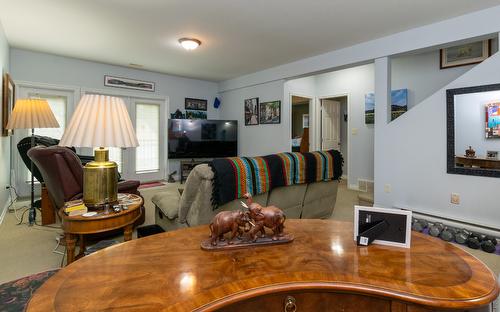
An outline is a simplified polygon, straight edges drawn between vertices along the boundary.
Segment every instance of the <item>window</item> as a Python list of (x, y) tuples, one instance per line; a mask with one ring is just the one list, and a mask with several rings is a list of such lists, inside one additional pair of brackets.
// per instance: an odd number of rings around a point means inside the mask
[[(34, 128), (34, 134), (37, 135), (45, 136), (57, 139), (61, 139), (65, 129), (66, 124), (67, 104), (67, 97), (63, 96), (51, 95), (42, 95), (33, 93), (29, 93), (29, 98), (39, 98), (46, 99), (56, 119), (59, 124), (59, 128)], [(31, 181), (31, 174), (29, 170), (25, 168), (26, 177), (26, 181)], [(35, 180), (37, 182), (36, 177)]]
[(57, 139), (61, 139), (65, 129), (66, 124), (67, 106), (67, 97), (62, 96), (50, 95), (29, 94), (29, 97), (33, 98), (35, 97), (45, 99), (47, 100), (52, 111), (55, 117), (59, 124), (60, 128), (47, 128), (35, 129), (34, 131), (36, 135), (46, 136)]
[(156, 104), (150, 104), (136, 103), (136, 132), (139, 143), (139, 145), (136, 149), (136, 173), (147, 172), (157, 172), (160, 168), (160, 118), (160, 106)]
[(109, 149), (108, 147), (109, 153), (109, 160), (112, 161), (116, 162), (118, 167), (118, 172), (122, 173), (123, 162), (122, 157), (122, 149), (120, 148), (114, 147), (110, 147)]

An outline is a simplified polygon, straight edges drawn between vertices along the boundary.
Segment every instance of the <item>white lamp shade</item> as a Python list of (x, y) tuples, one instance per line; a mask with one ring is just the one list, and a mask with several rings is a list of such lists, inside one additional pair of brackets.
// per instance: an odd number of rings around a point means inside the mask
[(59, 125), (46, 99), (18, 99), (16, 102), (6, 127), (8, 129), (23, 129), (46, 128), (58, 128)]
[(121, 98), (101, 95), (91, 95), (89, 94), (82, 97), (59, 144), (61, 146), (90, 147), (135, 147), (139, 145), (134, 129), (124, 102)]

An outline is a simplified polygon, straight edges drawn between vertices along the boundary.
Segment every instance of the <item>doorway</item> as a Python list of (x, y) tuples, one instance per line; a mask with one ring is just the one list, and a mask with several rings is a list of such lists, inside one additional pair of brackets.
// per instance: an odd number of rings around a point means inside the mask
[(310, 121), (309, 114), (311, 98), (304, 97), (300, 96), (292, 95), (291, 100), (292, 106), (291, 113), (291, 152), (309, 152), (310, 148), (310, 144), (309, 121)]
[(343, 166), (343, 172), (347, 176), (348, 164), (348, 96), (346, 95), (332, 97), (320, 98), (320, 108), (321, 106), (320, 115), (321, 115), (320, 120), (321, 124), (320, 129), (320, 144), (321, 150), (326, 150), (333, 149), (338, 150), (342, 153), (344, 161)]

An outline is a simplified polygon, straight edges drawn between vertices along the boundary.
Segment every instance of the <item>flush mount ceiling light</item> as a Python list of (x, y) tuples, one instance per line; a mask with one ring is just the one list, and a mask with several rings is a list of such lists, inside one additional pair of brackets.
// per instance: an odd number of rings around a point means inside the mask
[(193, 38), (182, 38), (178, 40), (182, 47), (187, 50), (192, 50), (196, 49), (200, 44), (201, 46), (201, 41)]

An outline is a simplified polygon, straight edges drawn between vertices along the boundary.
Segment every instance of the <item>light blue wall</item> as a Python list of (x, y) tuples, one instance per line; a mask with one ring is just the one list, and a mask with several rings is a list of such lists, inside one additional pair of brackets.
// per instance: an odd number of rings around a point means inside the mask
[(217, 119), (219, 113), (213, 106), (213, 101), (217, 93), (218, 88), (217, 83), (208, 81), (193, 79), (141, 70), (65, 57), (13, 48), (11, 52), (11, 70), (14, 79), (23, 81), (90, 88), (115, 91), (124, 90), (104, 86), (104, 75), (108, 75), (155, 82), (156, 88), (155, 93), (138, 91), (137, 94), (163, 96), (168, 96), (170, 101), (170, 111), (174, 112), (177, 108), (184, 110), (184, 101), (185, 97), (208, 99), (208, 119)]
[[(447, 174), (446, 163), (447, 152), (446, 145), (447, 136), (446, 113), (446, 89), (500, 83), (500, 53), (496, 54), (441, 88), (390, 124), (377, 119), (375, 127), (375, 203), (381, 206), (406, 208), (414, 211), (500, 229), (500, 211), (496, 195), (500, 187), (500, 178), (495, 178)], [(454, 205), (450, 203), (451, 192), (460, 194), (460, 205)], [(376, 73), (376, 83), (383, 84), (384, 76)], [(386, 184), (392, 185), (392, 191), (388, 193), (383, 190)], [(377, 110), (376, 115), (381, 115)]]
[[(2, 219), (2, 217), (9, 201), (9, 193), (5, 187), (10, 184), (10, 156), (11, 152), (10, 143), (10, 137), (0, 137), (0, 222)], [(4, 33), (2, 25), (0, 23), (0, 71), (2, 74), (2, 78), (4, 73), (9, 72), (9, 46)], [(0, 94), (2, 94), (2, 85), (4, 84), (0, 84)], [(3, 117), (0, 109), (0, 122)]]
[[(257, 156), (286, 151), (290, 150), (288, 134), (290, 129), (289, 118), (282, 118), (290, 113), (289, 107), (283, 105), (283, 80), (235, 90), (222, 93), (221, 119), (238, 120), (238, 154), (244, 156)], [(281, 113), (282, 119), (280, 124), (245, 126), (244, 119), (244, 100), (250, 98), (258, 97), (260, 102), (273, 101), (279, 100), (282, 101)]]
[[(168, 97), (170, 113), (178, 109), (184, 112), (184, 102), (186, 97), (208, 99), (208, 110), (207, 115), (208, 119), (219, 119), (219, 111), (213, 107), (213, 102), (218, 90), (217, 83), (209, 81), (199, 80), (135, 69), (65, 57), (13, 48), (11, 52), (11, 70), (14, 80), (38, 83), (96, 89), (117, 92), (131, 92), (128, 90), (109, 87), (104, 87), (104, 75), (109, 75), (153, 82), (156, 84), (155, 92), (134, 91), (135, 94), (146, 96), (155, 96)], [(169, 160), (167, 174), (175, 170), (179, 171), (179, 160)], [(167, 136), (165, 133), (162, 139), (167, 140)], [(169, 118), (168, 114), (162, 118)]]

